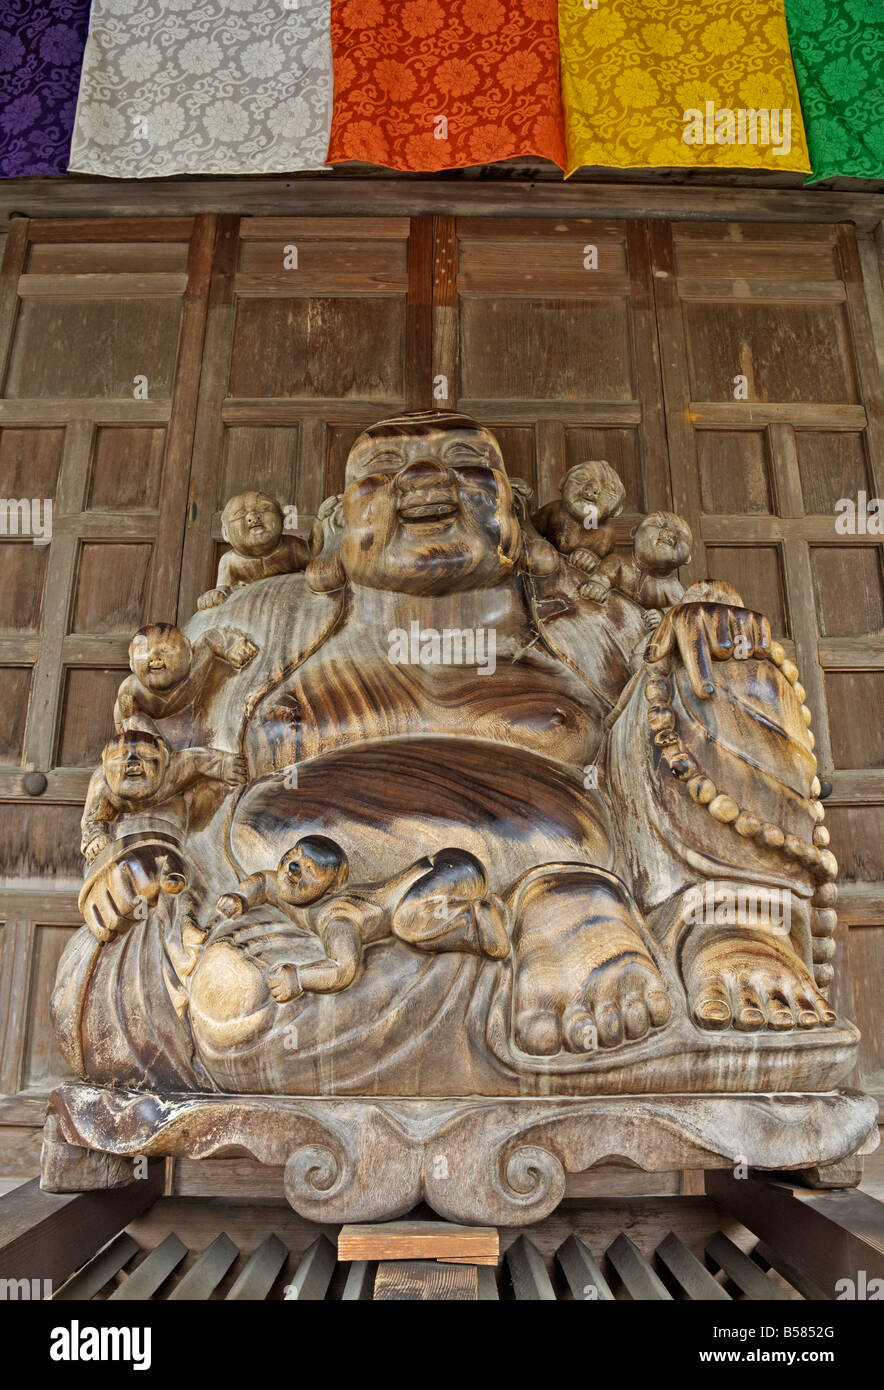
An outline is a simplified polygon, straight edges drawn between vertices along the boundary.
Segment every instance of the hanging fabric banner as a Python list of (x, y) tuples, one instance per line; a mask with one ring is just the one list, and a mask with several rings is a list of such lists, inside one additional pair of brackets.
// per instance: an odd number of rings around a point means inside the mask
[(76, 172), (131, 178), (180, 174), (256, 174), (314, 169), (325, 164), (331, 115), (332, 87), (329, 0), (198, 0), (94, 0), (69, 167)]
[(0, 174), (4, 177), (63, 174), (67, 168), (89, 12), (89, 0), (18, 0), (13, 4), (0, 4)]
[(835, 176), (884, 178), (884, 0), (785, 0), (793, 57), (802, 103), (813, 172), (807, 184)]
[(582, 166), (611, 166), (621, 168), (688, 166), (742, 167), (808, 171), (809, 165), (798, 93), (790, 53), (783, 0), (753, 0), (751, 6), (734, 5), (731, 0), (560, 0), (559, 18), (562, 52), (562, 80), (569, 174)]
[(542, 156), (563, 167), (565, 155), (559, 82), (557, 0), (394, 0), (332, 0), (335, 100), (329, 162), (360, 160), (404, 171), (435, 171), (503, 160), (516, 156)]

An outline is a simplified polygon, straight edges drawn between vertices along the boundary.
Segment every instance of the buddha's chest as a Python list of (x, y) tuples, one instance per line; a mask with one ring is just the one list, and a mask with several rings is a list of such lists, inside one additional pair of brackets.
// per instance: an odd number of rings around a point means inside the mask
[(279, 699), (266, 712), (265, 719), (274, 724), (276, 737), (286, 739), (286, 762), (297, 762), (352, 743), (414, 735), (450, 735), (484, 739), (528, 749), (565, 762), (582, 765), (598, 734), (586, 706), (584, 685), (568, 668), (544, 652), (512, 642), (496, 642), (493, 630), (417, 630), (402, 629), (398, 641), (387, 634), (365, 636), (357, 644), (350, 633), (336, 636), (292, 675)]

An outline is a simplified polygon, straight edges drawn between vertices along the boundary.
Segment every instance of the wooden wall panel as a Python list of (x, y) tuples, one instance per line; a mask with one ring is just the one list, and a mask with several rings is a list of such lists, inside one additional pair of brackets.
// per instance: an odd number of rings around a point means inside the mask
[[(0, 681), (23, 697), (25, 730), (0, 756), (0, 797), (28, 804), (21, 771), (38, 770), (50, 779), (40, 807), (81, 799), (95, 755), (110, 728), (111, 688), (119, 678), (132, 630), (148, 618), (169, 619), (176, 612), (187, 489), (216, 218), (54, 223), (17, 219), (7, 242), (0, 283), (0, 497), (52, 499), (52, 544), (39, 546), (26, 536), (0, 537)], [(0, 875), (9, 867), (9, 846), (0, 844)]]
[(833, 432), (821, 429), (812, 431), (796, 430), (796, 442), (804, 508), (809, 515), (832, 513), (839, 499), (849, 497), (855, 498), (860, 490), (868, 490), (870, 481), (863, 436), (857, 433)]
[(40, 628), (43, 608), (43, 598), (49, 551), (47, 547), (20, 540), (16, 542), (8, 541), (0, 545), (0, 635), (24, 635), (37, 634)]
[(738, 373), (747, 375), (751, 399), (759, 401), (824, 403), (853, 403), (858, 399), (844, 308), (839, 305), (797, 305), (791, 302), (772, 305), (732, 302), (685, 302), (684, 309), (689, 355), (689, 375), (694, 399), (708, 401), (733, 401), (734, 378)]
[(100, 759), (101, 750), (113, 733), (113, 707), (119, 685), (127, 673), (128, 668), (121, 666), (117, 668), (91, 669), (87, 667), (67, 668), (60, 714), (56, 763), (59, 768), (94, 768)]
[(82, 880), (83, 862), (79, 848), (80, 841), (79, 826), (82, 809), (82, 802), (61, 803), (29, 798), (27, 802), (0, 801), (0, 843), (3, 855), (2, 883), (4, 892), (40, 883), (77, 889)]
[(859, 544), (855, 539), (852, 544), (811, 547), (811, 562), (813, 574), (815, 604), (821, 637), (850, 637), (868, 634), (880, 634), (884, 639), (884, 575), (881, 545)]
[(850, 929), (848, 941), (848, 952), (850, 971), (855, 983), (855, 1011), (853, 1016), (864, 1035), (856, 1081), (859, 1086), (879, 1095), (884, 1094), (884, 1031), (881, 1026), (881, 982), (884, 977), (884, 926), (864, 926)]
[(826, 689), (833, 757), (837, 767), (861, 769), (878, 769), (884, 766), (884, 670), (862, 671), (830, 671), (826, 672)]
[(165, 428), (101, 426), (97, 428), (85, 509), (90, 511), (123, 512), (147, 512), (159, 510), (166, 436)]
[[(31, 672), (29, 668), (8, 666), (0, 669), (0, 710), (4, 711), (0, 725), (0, 757), (5, 763), (20, 764), (23, 752), (25, 727), (30, 693)], [(0, 585), (4, 581), (0, 575)]]
[(461, 313), (462, 356), (462, 405), (469, 410), (471, 401), (630, 401), (634, 396), (629, 347), (628, 316), (624, 302), (614, 299), (497, 298), (490, 286), (483, 295), (463, 299)]
[(34, 923), (34, 939), (31, 954), (31, 975), (28, 986), (29, 998), (26, 1039), (22, 1057), (21, 1087), (26, 1090), (48, 1091), (61, 1080), (71, 1075), (70, 1069), (63, 1060), (56, 1045), (49, 1010), (49, 1004), (59, 960), (70, 939), (75, 926), (57, 926)]
[(122, 285), (118, 297), (103, 299), (26, 298), (22, 302), (4, 394), (8, 398), (113, 398), (132, 401), (136, 375), (146, 376), (148, 395), (156, 400), (168, 400), (171, 392), (181, 305), (181, 292), (167, 298), (125, 300), (126, 285)]
[(229, 385), (232, 397), (281, 399), (354, 397), (367, 401), (404, 397), (405, 298), (365, 300), (342, 298), (293, 296), (279, 299), (241, 297), (237, 307)]
[(700, 430), (697, 434), (697, 448), (702, 508), (706, 514), (770, 514), (773, 509), (768, 442), (764, 431), (722, 431)]
[[(49, 1001), (58, 961), (76, 925), (76, 897), (59, 894), (33, 895), (21, 894), (0, 927), (0, 1093), (17, 1094), (32, 1092), (45, 1095), (57, 1082), (72, 1075), (56, 1048), (49, 1012)], [(9, 1170), (2, 1168), (0, 1177)]]
[(64, 432), (62, 428), (24, 428), (0, 428), (0, 497), (25, 497), (55, 498), (58, 475), (62, 459)]

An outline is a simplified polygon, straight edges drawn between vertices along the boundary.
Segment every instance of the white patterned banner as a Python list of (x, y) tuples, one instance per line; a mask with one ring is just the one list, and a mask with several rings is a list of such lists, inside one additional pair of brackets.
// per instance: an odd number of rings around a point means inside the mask
[(132, 0), (94, 0), (73, 135), (70, 170), (127, 179), (182, 174), (257, 174), (312, 169), (325, 165), (330, 129), (333, 87), (329, 0)]

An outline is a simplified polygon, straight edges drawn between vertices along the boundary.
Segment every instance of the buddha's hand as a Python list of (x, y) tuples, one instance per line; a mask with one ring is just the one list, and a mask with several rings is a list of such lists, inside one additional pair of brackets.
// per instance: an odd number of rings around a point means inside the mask
[(646, 648), (646, 660), (654, 664), (674, 654), (680, 658), (696, 696), (704, 700), (714, 694), (713, 662), (734, 659), (764, 659), (770, 656), (772, 639), (768, 619), (759, 613), (718, 603), (699, 602), (679, 605), (667, 612)]

